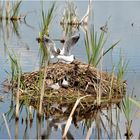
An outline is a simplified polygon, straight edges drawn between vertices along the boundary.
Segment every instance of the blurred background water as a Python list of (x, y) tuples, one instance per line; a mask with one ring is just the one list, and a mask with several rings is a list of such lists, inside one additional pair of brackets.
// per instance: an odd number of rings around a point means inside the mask
[[(128, 84), (127, 87), (127, 93), (131, 94), (133, 89), (134, 95), (136, 95), (137, 99), (140, 99), (139, 90), (140, 92), (140, 62), (139, 64), (140, 56), (140, 15), (139, 17), (140, 9), (140, 2), (136, 1), (95, 1), (93, 4), (94, 17), (91, 22), (94, 24), (95, 28), (99, 33), (100, 27), (104, 25), (107, 20), (108, 20), (109, 37), (106, 46), (107, 46), (119, 40), (121, 41), (114, 50), (112, 54), (106, 56), (103, 61), (103, 69), (111, 72), (113, 64), (118, 63), (120, 56), (120, 50), (121, 50), (123, 57), (130, 62), (129, 63), (127, 73), (125, 78)], [(5, 21), (0, 23), (0, 87), (0, 94), (3, 98), (3, 102), (0, 102), (0, 113), (5, 113), (10, 110), (11, 100), (11, 95), (4, 91), (3, 82), (7, 77), (6, 71), (10, 72), (10, 64), (8, 60), (8, 56), (5, 50), (7, 45), (8, 49), (13, 51), (19, 55), (20, 61), (22, 68), (23, 72), (28, 72), (36, 70), (39, 68), (39, 45), (35, 38), (39, 36), (38, 35), (40, 30), (41, 14), (41, 5), (39, 1), (23, 1), (21, 6), (20, 13), (32, 12), (27, 15), (26, 20), (27, 25), (23, 22), (18, 22), (17, 32), (13, 32), (13, 25), (11, 22), (7, 27)], [(64, 1), (58, 1), (55, 16), (49, 30), (51, 38), (62, 38), (62, 28), (59, 23), (62, 16), (63, 10), (65, 3)], [(27, 127), (25, 122), (19, 125), (19, 138), (36, 138), (37, 136), (36, 128), (38, 123), (36, 118), (31, 128)], [(81, 60), (87, 62), (86, 53), (84, 43), (84, 34), (80, 28), (80, 39), (73, 51), (76, 57)], [(80, 18), (84, 15), (87, 9), (88, 1), (76, 1), (74, 2), (77, 7), (77, 11)], [(82, 124), (79, 124), (79, 130), (73, 126), (71, 126), (70, 130), (74, 137), (78, 139), (85, 138), (85, 133), (80, 132), (83, 130)], [(0, 123), (1, 121), (0, 135), (0, 139), (8, 138), (7, 132), (1, 116)], [(134, 131), (137, 137), (140, 129), (140, 122), (139, 117), (136, 117), (133, 126)], [(15, 138), (15, 122), (13, 119), (9, 124), (11, 133), (13, 138)], [(61, 131), (53, 131), (49, 137), (50, 138), (61, 138)], [(51, 1), (44, 1), (44, 8), (47, 12), (48, 8), (50, 7)], [(96, 138), (96, 127), (92, 134), (90, 138)], [(42, 123), (44, 127), (45, 129), (49, 121), (42, 121), (45, 123)], [(24, 118), (26, 110), (23, 109), (21, 115)], [(123, 131), (124, 126), (120, 127)], [(28, 133), (24, 134), (26, 130)], [(61, 45), (59, 42), (57, 45)], [(22, 120), (20, 117), (20, 123)], [(104, 135), (101, 137), (104, 138)], [(125, 123), (122, 124), (125, 125)]]

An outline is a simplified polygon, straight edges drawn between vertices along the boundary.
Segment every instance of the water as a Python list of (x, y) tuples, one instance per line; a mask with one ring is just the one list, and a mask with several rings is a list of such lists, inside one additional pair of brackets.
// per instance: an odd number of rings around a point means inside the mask
[[(120, 40), (118, 47), (114, 50), (112, 56), (112, 61), (109, 54), (103, 59), (104, 65), (103, 69), (106, 70), (111, 71), (112, 65), (111, 63), (115, 64), (119, 61), (120, 48), (123, 55), (129, 61), (129, 65), (127, 74), (125, 78), (128, 84), (127, 87), (127, 93), (130, 94), (134, 91), (134, 94), (139, 101), (140, 97), (139, 95), (140, 73), (140, 66), (139, 62), (140, 56), (139, 38), (140, 32), (140, 18), (138, 13), (140, 13), (140, 2), (124, 2), (126, 1), (118, 2), (99, 2), (95, 1), (93, 5), (94, 13), (94, 20), (92, 21), (98, 31), (101, 26), (103, 26), (110, 16), (108, 23), (109, 32), (110, 33), (107, 45), (109, 45), (113, 42)], [(39, 46), (36, 40), (40, 29), (41, 13), (40, 14), (41, 8), (40, 2), (36, 1), (32, 2), (24, 1), (20, 9), (21, 13), (32, 12), (28, 14), (26, 19), (27, 25), (23, 23), (18, 22), (18, 36), (13, 30), (13, 25), (11, 22), (7, 28), (5, 22), (0, 23), (0, 86), (0, 94), (3, 98), (3, 102), (0, 102), (0, 115), (3, 113), (9, 112), (10, 108), (15, 101), (3, 86), (3, 82), (8, 76), (6, 71), (10, 72), (10, 63), (5, 49), (4, 42), (9, 50), (13, 50), (17, 54), (19, 55), (21, 65), (24, 72), (27, 72), (37, 70), (39, 67)], [(30, 122), (28, 117), (26, 120), (26, 116), (30, 116), (27, 113), (29, 109), (28, 106), (23, 106), (18, 123), (16, 125), (14, 117), (8, 123), (12, 137), (13, 138), (17, 138), (17, 134), (20, 139), (26, 138), (30, 138), (34, 139), (39, 138), (40, 134), (44, 132), (46, 133), (46, 138), (62, 138), (63, 124), (61, 129), (57, 128), (59, 126), (51, 125), (54, 122), (47, 118), (42, 119), (44, 120), (39, 120), (37, 116), (36, 111), (33, 112), (34, 116), (33, 122)], [(102, 112), (96, 111), (95, 115), (87, 121), (93, 121), (92, 126), (92, 131), (91, 138), (110, 138), (116, 138), (116, 130), (114, 126), (110, 127), (110, 122), (103, 113), (107, 114), (107, 110), (102, 110)], [(52, 23), (50, 27), (50, 36), (54, 38), (62, 38), (62, 28), (58, 24), (61, 18), (61, 15), (63, 10), (64, 2), (58, 2), (57, 5), (56, 16)], [(87, 131), (86, 127), (84, 130), (84, 122), (86, 119), (78, 121), (78, 128), (74, 126), (74, 124), (71, 125), (69, 133), (69, 137), (73, 138), (82, 139), (86, 138)], [(80, 40), (76, 46), (73, 52), (77, 58), (83, 61), (87, 62), (84, 44), (84, 33), (80, 29)], [(134, 138), (138, 138), (140, 128), (139, 111), (135, 106), (133, 110), (133, 119), (132, 130), (134, 134)], [(79, 17), (82, 17), (86, 11), (88, 2), (86, 1), (76, 1), (75, 4), (77, 5)], [(7, 139), (8, 137), (7, 131), (2, 117), (0, 117), (0, 139)], [(123, 114), (121, 114), (119, 126), (121, 134), (121, 138), (124, 138), (125, 128), (125, 119)], [(112, 118), (115, 123), (115, 113), (117, 109), (109, 109), (108, 114), (112, 114)], [(43, 3), (45, 8), (46, 12), (51, 3), (49, 0)], [(13, 114), (14, 110), (12, 110), (9, 117)], [(18, 133), (16, 131), (19, 126)], [(105, 132), (107, 128), (108, 133)], [(59, 42), (57, 45), (61, 45)], [(106, 126), (106, 129), (103, 127)]]

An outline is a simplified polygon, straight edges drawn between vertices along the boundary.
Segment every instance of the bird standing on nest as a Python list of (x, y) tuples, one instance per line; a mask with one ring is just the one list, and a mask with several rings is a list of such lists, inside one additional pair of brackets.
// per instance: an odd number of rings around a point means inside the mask
[(50, 59), (55, 58), (56, 58), (60, 61), (64, 63), (71, 63), (73, 62), (75, 58), (73, 54), (72, 56), (70, 52), (72, 48), (76, 43), (77, 43), (80, 37), (80, 33), (79, 35), (75, 35), (71, 37), (66, 39), (64, 42), (62, 50), (58, 48), (59, 49), (57, 49), (54, 41), (45, 35), (44, 34), (43, 41), (45, 46), (48, 50), (50, 58)]

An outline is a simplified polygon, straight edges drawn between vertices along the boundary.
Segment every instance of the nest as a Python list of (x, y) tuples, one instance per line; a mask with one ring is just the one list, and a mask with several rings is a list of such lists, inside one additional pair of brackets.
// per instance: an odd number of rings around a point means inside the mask
[[(126, 85), (124, 81), (118, 81), (116, 76), (99, 70), (91, 66), (78, 61), (74, 61), (73, 63), (69, 64), (59, 63), (53, 64), (49, 64), (46, 69), (46, 71), (44, 67), (38, 71), (33, 72), (29, 73), (24, 73), (21, 77), (21, 93), (20, 100), (22, 100), (38, 109), (39, 105), (40, 97), (41, 90), (44, 77), (44, 72), (46, 72), (45, 81), (45, 85), (43, 103), (43, 108), (44, 112), (49, 112), (49, 114), (53, 114), (57, 111), (61, 114), (63, 113), (58, 109), (52, 110), (51, 107), (57, 104), (60, 108), (66, 107), (69, 111), (71, 110), (74, 104), (78, 98), (85, 96), (88, 96), (82, 100), (80, 104), (78, 110), (80, 107), (80, 115), (86, 114), (88, 112), (86, 111), (91, 111), (95, 106), (97, 102), (97, 97), (101, 96), (101, 103), (104, 107), (105, 106), (110, 102), (118, 103), (122, 98), (124, 95), (126, 91)], [(58, 82), (63, 80), (66, 76), (69, 84), (67, 87), (60, 86), (60, 88), (58, 89), (54, 89), (50, 88), (50, 85)], [(13, 87), (17, 87), (17, 82), (15, 82)], [(50, 111), (47, 110), (49, 109)]]

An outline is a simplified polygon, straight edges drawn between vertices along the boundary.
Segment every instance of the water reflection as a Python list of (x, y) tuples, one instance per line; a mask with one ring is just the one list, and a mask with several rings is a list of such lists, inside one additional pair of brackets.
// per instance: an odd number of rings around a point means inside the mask
[(3, 43), (5, 48), (8, 47), (9, 44), (14, 37), (15, 35), (17, 38), (17, 42), (18, 40), (17, 44), (21, 44), (19, 45), (26, 47), (27, 50), (30, 48), (28, 44), (26, 42), (21, 35), (21, 31), (20, 28), (21, 24), (24, 24), (28, 27), (32, 29), (33, 29), (35, 28), (31, 26), (26, 23), (26, 20), (25, 22), (19, 21), (8, 21), (2, 20), (0, 23), (0, 31), (1, 35), (3, 38)]
[(62, 32), (62, 38), (70, 37), (77, 33), (79, 29), (79, 25), (70, 26), (69, 24), (64, 24), (62, 25), (61, 26), (63, 31)]
[[(108, 104), (101, 109), (93, 109), (88, 115), (86, 112), (85, 116), (78, 115), (78, 111), (76, 111), (74, 116), (73, 119), (71, 127), (68, 131), (67, 136), (66, 134), (66, 139), (76, 139), (77, 137), (77, 132), (78, 134), (78, 138), (90, 139), (91, 138), (100, 139), (104, 138), (109, 139), (113, 139), (124, 138), (124, 134), (121, 132), (119, 127), (120, 123), (121, 123), (119, 110), (118, 105), (110, 105)], [(36, 111), (30, 106), (25, 108), (22, 103), (21, 107), (22, 105), (20, 112), (20, 117), (19, 121), (16, 121), (14, 117), (13, 118), (8, 120), (8, 123), (10, 127), (12, 123), (15, 127), (15, 139), (21, 138), (26, 139), (34, 138), (37, 139), (53, 139), (57, 138), (62, 139), (62, 138), (64, 131), (65, 126), (70, 112), (68, 113), (67, 111), (67, 117), (63, 118), (63, 119), (56, 113), (48, 116), (47, 114), (41, 117), (40, 118), (37, 111)], [(13, 112), (9, 111), (11, 115), (9, 116), (13, 116)], [(13, 132), (12, 129), (13, 129), (11, 126), (10, 131)], [(9, 114), (6, 113), (7, 118)], [(30, 111), (31, 107), (32, 108), (32, 112)]]

